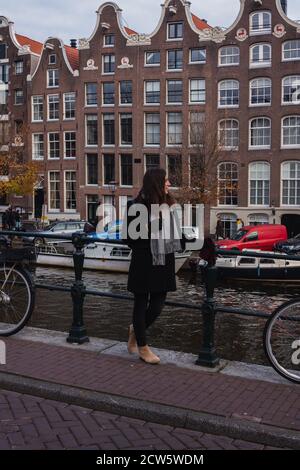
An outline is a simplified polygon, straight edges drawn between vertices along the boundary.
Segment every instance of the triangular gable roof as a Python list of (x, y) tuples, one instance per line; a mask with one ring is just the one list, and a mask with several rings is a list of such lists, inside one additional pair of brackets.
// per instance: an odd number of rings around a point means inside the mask
[(133, 30), (128, 27), (125, 26), (124, 28), (127, 34), (130, 35), (138, 34), (137, 32)]

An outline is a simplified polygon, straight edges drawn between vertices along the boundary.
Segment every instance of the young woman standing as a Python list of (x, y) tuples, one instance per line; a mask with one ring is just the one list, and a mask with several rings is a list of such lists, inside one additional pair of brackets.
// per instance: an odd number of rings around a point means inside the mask
[[(146, 331), (154, 322), (162, 311), (168, 292), (176, 290), (175, 269), (175, 252), (184, 249), (184, 242), (178, 238), (175, 226), (175, 215), (170, 207), (176, 202), (169, 192), (170, 183), (164, 169), (150, 169), (146, 173), (143, 180), (143, 185), (136, 199), (127, 204), (127, 228), (123, 238), (132, 250), (132, 254), (128, 280), (128, 290), (134, 294), (133, 322), (129, 329), (128, 351), (132, 353), (137, 352), (143, 361), (150, 364), (157, 364), (161, 361), (151, 350), (147, 344)], [(130, 236), (130, 225), (137, 217), (129, 215), (130, 209), (135, 209), (131, 206), (138, 204), (147, 209), (146, 231), (148, 236), (135, 239)], [(153, 238), (153, 228), (155, 221), (151, 215), (151, 205), (163, 205), (169, 213), (170, 230), (165, 233), (163, 228), (166, 217), (162, 214), (156, 221), (156, 227), (159, 227), (159, 240)], [(163, 237), (168, 232), (168, 238)]]

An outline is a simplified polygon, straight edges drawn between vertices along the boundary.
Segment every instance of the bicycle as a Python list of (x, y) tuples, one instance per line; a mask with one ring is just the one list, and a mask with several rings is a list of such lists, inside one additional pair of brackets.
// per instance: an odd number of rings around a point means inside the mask
[(35, 248), (24, 248), (16, 249), (4, 247), (3, 249), (0, 249), (0, 266), (0, 336), (9, 336), (14, 334), (21, 330), (29, 320), (34, 309), (35, 297), (35, 290), (32, 276), (26, 264), (36, 259)]
[(300, 384), (300, 297), (291, 301), (286, 302), (274, 311), (266, 323), (263, 336), (263, 342), (265, 353), (269, 361), (276, 372), (290, 381)]

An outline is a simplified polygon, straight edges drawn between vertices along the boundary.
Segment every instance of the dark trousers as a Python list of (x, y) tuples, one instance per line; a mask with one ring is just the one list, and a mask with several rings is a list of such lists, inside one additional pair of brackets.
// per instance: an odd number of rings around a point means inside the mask
[(134, 296), (133, 323), (135, 333), (138, 347), (142, 347), (147, 345), (146, 334), (146, 330), (153, 324), (156, 319), (160, 314), (163, 308), (167, 295), (166, 291), (161, 293), (145, 293), (139, 294), (135, 293)]

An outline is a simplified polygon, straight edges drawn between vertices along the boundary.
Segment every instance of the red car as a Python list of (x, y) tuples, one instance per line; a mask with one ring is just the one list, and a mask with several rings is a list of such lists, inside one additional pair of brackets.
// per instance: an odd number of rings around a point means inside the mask
[(274, 251), (274, 244), (278, 242), (287, 240), (288, 236), (286, 227), (283, 225), (259, 225), (255, 226), (246, 226), (239, 230), (232, 239), (217, 240), (216, 245), (218, 249), (236, 250), (241, 251), (245, 249), (269, 251)]

